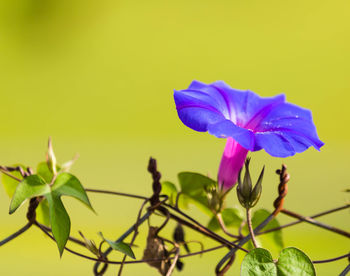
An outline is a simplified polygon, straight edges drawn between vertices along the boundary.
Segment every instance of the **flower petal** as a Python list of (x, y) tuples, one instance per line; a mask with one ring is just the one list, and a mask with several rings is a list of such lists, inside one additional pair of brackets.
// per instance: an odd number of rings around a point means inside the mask
[(255, 139), (256, 143), (260, 148), (264, 148), (265, 151), (271, 155), (277, 157), (286, 157), (294, 155), (296, 152), (294, 148), (291, 144), (281, 133), (277, 132), (262, 132), (260, 133), (256, 133), (255, 135)]
[(267, 97), (263, 98), (253, 92), (249, 90), (245, 91), (234, 89), (222, 81), (218, 81), (211, 84), (211, 86), (217, 88), (227, 99), (231, 112), (231, 120), (239, 126), (250, 129), (254, 129), (257, 124), (269, 113), (271, 109), (280, 104), (285, 102), (285, 95), (281, 94), (273, 97)]
[[(277, 133), (276, 138), (279, 137), (279, 139), (290, 143), (291, 147), (293, 147), (295, 152), (301, 152), (312, 146), (318, 150), (325, 144), (318, 139), (316, 128), (312, 121), (312, 116), (310, 111), (289, 103), (285, 103), (275, 107), (260, 123), (256, 128), (256, 135), (266, 132), (271, 133)], [(261, 147), (266, 149), (265, 146), (264, 139), (256, 139), (256, 147)]]
[(255, 141), (254, 133), (251, 131), (237, 126), (229, 120), (225, 120), (219, 122), (215, 124), (212, 124), (208, 126), (208, 132), (213, 135), (219, 138), (227, 138), (231, 137), (240, 144), (240, 145), (248, 150), (252, 150), (254, 149)]
[(210, 97), (204, 93), (196, 93), (185, 91), (174, 91), (174, 97), (179, 117), (184, 124), (189, 127), (197, 131), (206, 132), (208, 124), (216, 123), (219, 121), (225, 120), (224, 116)]

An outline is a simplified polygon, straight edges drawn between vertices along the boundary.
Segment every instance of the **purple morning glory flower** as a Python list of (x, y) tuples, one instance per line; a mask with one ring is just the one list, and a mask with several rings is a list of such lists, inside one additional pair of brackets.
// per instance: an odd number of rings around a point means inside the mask
[(194, 130), (202, 132), (207, 132), (219, 138), (227, 138), (225, 149), (221, 161), (218, 173), (218, 184), (221, 189), (227, 190), (233, 187), (237, 181), (238, 174), (245, 161), (248, 151), (257, 151), (263, 149), (272, 156), (281, 157), (287, 157), (306, 150), (311, 146), (318, 150), (325, 144), (319, 140), (312, 118), (311, 111), (292, 104), (285, 101), (285, 95), (281, 94), (276, 96), (263, 98), (251, 91), (243, 91), (232, 88), (223, 81), (217, 81), (211, 84), (207, 84), (194, 80), (187, 89), (173, 92), (178, 115), (183, 123)]

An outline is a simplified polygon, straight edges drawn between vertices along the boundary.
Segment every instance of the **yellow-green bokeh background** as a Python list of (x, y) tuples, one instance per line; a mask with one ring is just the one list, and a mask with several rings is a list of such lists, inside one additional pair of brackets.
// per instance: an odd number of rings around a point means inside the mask
[[(320, 153), (313, 149), (285, 160), (273, 158), (262, 152), (252, 154), (255, 176), (262, 165), (266, 163), (266, 175), (262, 199), (258, 206), (272, 209), (271, 203), (276, 195), (277, 179), (273, 172), (284, 161), (292, 174), (285, 207), (307, 215), (342, 205), (350, 197), (341, 191), (349, 187), (349, 172), (350, 64), (350, 4), (349, 0), (303, 1), (176, 0), (123, 1), (113, 0), (94, 1), (90, 0), (63, 1), (59, 0), (1, 0), (0, 5), (0, 164), (9, 165), (19, 162), (32, 166), (44, 159), (47, 137), (52, 136), (58, 161), (67, 161), (78, 151), (80, 158), (72, 170), (87, 187), (105, 188), (146, 195), (150, 194), (150, 178), (145, 169), (149, 156), (157, 157), (164, 178), (175, 181), (177, 171), (191, 170), (215, 176), (224, 142), (207, 134), (197, 133), (183, 126), (177, 117), (172, 97), (172, 89), (184, 89), (194, 78), (208, 83), (220, 79), (239, 89), (250, 89), (264, 96), (271, 96), (281, 92), (286, 93), (288, 100), (312, 110), (320, 137), (326, 144)], [(33, 228), (24, 235), (0, 249), (1, 275), (91, 275), (92, 264), (66, 253), (60, 261), (55, 245)], [(73, 200), (65, 199), (66, 206), (71, 214), (73, 235), (80, 229), (90, 237), (97, 238), (96, 231), (103, 231), (108, 238), (118, 237), (134, 220), (141, 202), (106, 196), (90, 195), (98, 217)], [(314, 259), (334, 257), (348, 252), (350, 244), (346, 239), (311, 226), (300, 225), (284, 232), (286, 245), (300, 247)], [(25, 207), (10, 217), (8, 213), (9, 199), (1, 187), (0, 192), (0, 239), (18, 229), (24, 223)], [(183, 275), (213, 275), (214, 266), (225, 252), (225, 250), (186, 260)], [(316, 265), (319, 275), (337, 275), (347, 265), (344, 260), (331, 264)], [(348, 210), (319, 220), (347, 229), (350, 227)], [(125, 268), (125, 275), (155, 275), (155, 271), (145, 265), (132, 265)], [(238, 275), (239, 268), (238, 261), (227, 275)], [(232, 195), (228, 202), (233, 206), (238, 201)], [(141, 234), (138, 244), (143, 245), (145, 236)], [(115, 275), (115, 268), (111, 268), (106, 275)], [(141, 257), (141, 249), (136, 249), (137, 257)], [(281, 215), (281, 222), (290, 221)], [(200, 215), (204, 224), (208, 218)], [(201, 238), (189, 232), (191, 238)], [(204, 238), (205, 244), (215, 244)], [(199, 214), (194, 208), (188, 212)]]

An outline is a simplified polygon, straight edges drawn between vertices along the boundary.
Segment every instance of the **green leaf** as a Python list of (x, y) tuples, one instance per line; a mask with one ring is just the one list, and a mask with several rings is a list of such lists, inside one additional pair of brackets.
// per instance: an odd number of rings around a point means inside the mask
[(51, 188), (52, 192), (48, 195), (46, 195), (49, 204), (50, 214), (50, 219), (52, 228), (52, 232), (54, 236), (57, 243), (60, 254), (61, 256), (68, 239), (70, 231), (70, 219), (68, 214), (63, 205), (61, 200), (61, 196), (64, 195), (71, 196), (81, 201), (92, 210), (93, 210), (89, 200), (85, 191), (79, 180), (76, 177), (69, 173), (62, 173), (58, 174), (54, 183)]
[[(241, 276), (277, 276), (277, 270), (276, 266), (273, 261), (273, 259), (269, 251), (265, 249), (261, 248), (255, 248), (248, 253), (244, 258), (241, 265)], [(289, 274), (292, 275), (300, 275), (298, 274)]]
[[(223, 219), (225, 224), (225, 226), (238, 228), (241, 224), (243, 219), (242, 215), (239, 209), (235, 208), (225, 208), (221, 213)], [(211, 220), (210, 220), (208, 224), (208, 228), (213, 231), (217, 231), (221, 228), (220, 225), (215, 216), (213, 216)]]
[(74, 197), (82, 202), (86, 205), (92, 210), (93, 210), (92, 206), (86, 193), (85, 190), (79, 180), (73, 175), (69, 173), (59, 173), (53, 185), (52, 186), (52, 192), (60, 196), (65, 195)]
[[(2, 182), (4, 186), (6, 192), (11, 199), (13, 195), (14, 194), (17, 187), (19, 183), (18, 181), (5, 174), (2, 174)], [(10, 174), (20, 179), (22, 179), (21, 173), (17, 171), (9, 172), (9, 174)], [(17, 167), (19, 166), (25, 169), (25, 166), (18, 164), (16, 164), (11, 167)]]
[(208, 177), (197, 173), (187, 172), (182, 172), (178, 174), (179, 181), (181, 188), (181, 193), (191, 199), (188, 201), (191, 202), (198, 206), (200, 209), (209, 215), (213, 214), (210, 209), (208, 199), (206, 193), (206, 191), (216, 185), (215, 181)]
[(50, 218), (49, 205), (47, 199), (43, 199), (39, 204), (36, 210), (36, 220), (40, 223), (45, 225), (48, 227), (52, 226), (51, 225), (50, 222)]
[(112, 249), (120, 252), (127, 255), (128, 256), (134, 259), (135, 259), (135, 256), (132, 250), (129, 245), (121, 241), (117, 242), (112, 241), (104, 238), (103, 234), (101, 232), (99, 233), (103, 240), (104, 240), (109, 244)]
[(19, 184), (11, 200), (9, 213), (11, 214), (15, 212), (18, 207), (27, 199), (35, 197), (44, 195), (50, 193), (50, 189), (49, 185), (45, 183), (43, 179), (40, 176), (36, 175), (30, 175), (22, 180)]
[[(213, 215), (212, 214), (212, 212), (209, 206), (209, 204), (208, 200), (206, 196), (197, 196), (195, 197), (189, 197), (186, 199), (188, 203), (192, 203), (198, 207), (198, 208), (209, 216)], [(186, 194), (185, 196), (187, 196)]]
[(212, 231), (218, 231), (220, 229), (220, 225), (218, 221), (214, 215), (210, 220), (207, 226), (207, 228), (211, 230)]
[(256, 248), (250, 251), (245, 257), (241, 265), (241, 276), (288, 276), (292, 275), (311, 276), (315, 276), (316, 272), (314, 267), (311, 261), (305, 253), (298, 249), (293, 247), (289, 247), (282, 250), (279, 257), (278, 261), (274, 262), (270, 253), (268, 250), (261, 248)]
[(168, 181), (165, 181), (161, 183), (162, 187), (161, 193), (167, 195), (169, 199), (170, 204), (173, 205), (175, 204), (177, 195), (177, 190), (176, 185)]
[(277, 267), (278, 275), (280, 276), (295, 275), (312, 276), (316, 275), (316, 272), (314, 266), (309, 258), (305, 253), (298, 249), (293, 247), (289, 247), (284, 249), (281, 251), (279, 259), (277, 263)]
[(205, 193), (206, 189), (216, 185), (216, 182), (210, 178), (206, 176), (197, 173), (187, 172), (182, 172), (178, 174), (178, 177), (181, 188), (182, 193), (183, 193), (190, 196), (205, 195)]
[[(49, 168), (47, 162), (40, 162), (37, 167), (37, 174), (41, 176), (46, 182), (47, 183), (51, 183), (53, 177), (53, 173), (52, 172)], [(57, 164), (56, 169), (59, 172), (61, 168)]]
[[(278, 231), (271, 232), (258, 237), (259, 240), (265, 240), (265, 237), (271, 240), (281, 249), (285, 246), (284, 245), (282, 231), (280, 230), (276, 230)], [(252, 223), (254, 229), (256, 227), (261, 223), (270, 215), (270, 212), (264, 209), (257, 209), (253, 214), (252, 219)], [(274, 218), (260, 231), (264, 231), (267, 230), (281, 226), (276, 218)]]
[(60, 256), (62, 256), (64, 248), (66, 244), (69, 237), (70, 231), (70, 225), (71, 225), (69, 216), (61, 200), (59, 195), (53, 192), (46, 195), (48, 201), (50, 212), (50, 219), (52, 228), (52, 232), (57, 244), (59, 250)]
[(189, 208), (189, 204), (192, 202), (193, 202), (190, 197), (185, 194), (184, 194), (180, 192), (178, 198), (178, 207), (181, 209), (187, 209)]
[(123, 242), (115, 242), (108, 240), (106, 240), (109, 245), (115, 250), (119, 251), (125, 254), (134, 259), (135, 259), (135, 256), (132, 250), (129, 245)]
[[(61, 200), (61, 196), (65, 195), (74, 197), (81, 201), (92, 210), (93, 209), (85, 191), (79, 180), (74, 176), (68, 173), (62, 173), (57, 175), (57, 178), (52, 186), (46, 183), (42, 177), (38, 175), (31, 175), (25, 178), (18, 186), (15, 192), (10, 205), (10, 214), (14, 212), (26, 199), (40, 196), (44, 196), (46, 199), (39, 204), (38, 209), (38, 219), (42, 220), (41, 222), (46, 225), (51, 224), (52, 232), (58, 247), (61, 256), (68, 239), (70, 231), (70, 218)], [(42, 168), (41, 172), (45, 172), (43, 164), (41, 167)], [(47, 180), (51, 181), (48, 177)]]
[(47, 162), (40, 162), (37, 167), (37, 174), (41, 176), (46, 182), (47, 183), (51, 183), (53, 177), (53, 173), (50, 170), (47, 164)]

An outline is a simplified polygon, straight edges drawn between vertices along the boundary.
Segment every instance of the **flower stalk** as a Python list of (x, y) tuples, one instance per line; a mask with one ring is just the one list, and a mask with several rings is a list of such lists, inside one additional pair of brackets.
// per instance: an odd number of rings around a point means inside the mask
[(256, 240), (254, 232), (252, 225), (251, 212), (251, 208), (247, 208), (246, 211), (247, 223), (252, 242), (255, 248), (258, 248), (259, 247)]

